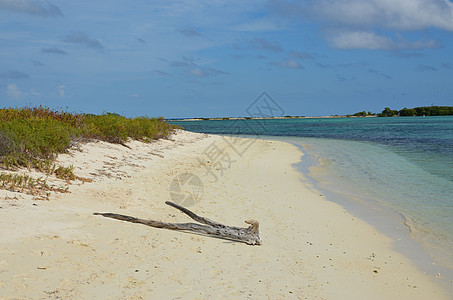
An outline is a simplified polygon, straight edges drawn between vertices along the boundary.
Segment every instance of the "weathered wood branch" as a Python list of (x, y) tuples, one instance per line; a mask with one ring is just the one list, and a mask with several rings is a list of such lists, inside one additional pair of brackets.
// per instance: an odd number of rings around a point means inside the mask
[(259, 222), (255, 220), (246, 220), (245, 222), (251, 225), (246, 228), (227, 226), (204, 217), (199, 216), (186, 208), (169, 201), (166, 201), (165, 203), (181, 211), (194, 220), (205, 225), (193, 223), (170, 223), (151, 220), (141, 219), (130, 216), (112, 213), (94, 213), (94, 215), (101, 215), (105, 217), (116, 219), (129, 222), (142, 224), (153, 227), (193, 232), (200, 234), (219, 238), (244, 242), (250, 245), (261, 245), (262, 242), (259, 236)]

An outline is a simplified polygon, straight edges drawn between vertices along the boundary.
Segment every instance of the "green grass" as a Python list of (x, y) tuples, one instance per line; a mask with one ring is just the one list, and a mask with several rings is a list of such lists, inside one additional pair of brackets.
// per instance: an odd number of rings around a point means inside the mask
[[(107, 113), (100, 115), (69, 113), (65, 111), (52, 110), (48, 108), (40, 106), (41, 107), (9, 108), (0, 109), (0, 166), (7, 169), (13, 170), (20, 167), (24, 167), (36, 169), (47, 174), (54, 174), (58, 177), (67, 180), (72, 180), (76, 178), (73, 172), (73, 167), (63, 167), (55, 165), (54, 160), (59, 153), (63, 153), (77, 141), (86, 141), (94, 139), (123, 145), (131, 139), (146, 142), (167, 137), (179, 126), (167, 124), (163, 118), (150, 118), (146, 117), (132, 118), (127, 118), (117, 114)], [(20, 179), (12, 179), (1, 173), (1, 182), (14, 182)]]
[(7, 189), (13, 190), (20, 189), (33, 189), (37, 187), (41, 187), (42, 188), (47, 186), (44, 179), (43, 181), (41, 178), (35, 179), (27, 175), (0, 173), (0, 187)]
[(26, 193), (37, 197), (34, 199), (48, 200), (50, 195), (50, 191), (64, 193), (68, 192), (68, 188), (63, 186), (57, 187), (51, 186), (47, 184), (46, 180), (41, 177), (36, 179), (30, 176), (23, 174), (25, 175), (6, 173), (0, 173), (0, 188), (8, 190), (14, 192)]

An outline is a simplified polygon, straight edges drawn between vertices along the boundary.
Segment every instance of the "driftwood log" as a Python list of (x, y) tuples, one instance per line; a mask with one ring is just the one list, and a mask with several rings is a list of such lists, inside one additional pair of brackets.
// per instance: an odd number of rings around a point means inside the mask
[(138, 223), (153, 227), (192, 232), (213, 237), (237, 241), (243, 242), (252, 245), (261, 245), (262, 242), (259, 236), (259, 222), (255, 220), (246, 220), (245, 222), (251, 226), (244, 228), (227, 226), (204, 217), (199, 216), (186, 208), (169, 201), (164, 202), (186, 214), (194, 220), (205, 225), (202, 225), (194, 223), (170, 223), (151, 220), (141, 219), (130, 216), (112, 213), (94, 213), (94, 215), (100, 215), (106, 217), (120, 220), (134, 223)]

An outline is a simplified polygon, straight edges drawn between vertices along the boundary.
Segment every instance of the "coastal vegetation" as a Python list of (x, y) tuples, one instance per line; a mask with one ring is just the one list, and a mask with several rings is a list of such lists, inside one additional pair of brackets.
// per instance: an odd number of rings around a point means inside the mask
[[(57, 166), (54, 161), (57, 155), (64, 152), (78, 142), (84, 141), (97, 140), (120, 144), (127, 147), (126, 142), (130, 139), (148, 142), (169, 136), (177, 126), (168, 124), (162, 117), (158, 118), (141, 117), (137, 118), (127, 118), (118, 114), (106, 113), (99, 115), (70, 113), (66, 111), (54, 110), (41, 106), (39, 107), (11, 108), (0, 109), (0, 167), (5, 170), (16, 170), (22, 167), (34, 169), (49, 175), (54, 175), (58, 178), (69, 181), (77, 178), (73, 172), (73, 167)], [(7, 173), (0, 173), (0, 188), (12, 189), (16, 187), (32, 190), (37, 187), (46, 188), (44, 180), (36, 180), (20, 175), (11, 175)]]

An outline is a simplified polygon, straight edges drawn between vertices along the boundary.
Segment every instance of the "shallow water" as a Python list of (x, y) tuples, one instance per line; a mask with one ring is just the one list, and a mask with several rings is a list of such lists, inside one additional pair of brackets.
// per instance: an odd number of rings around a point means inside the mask
[[(380, 145), (375, 145), (368, 143), (352, 141), (298, 138), (290, 140), (295, 144), (302, 145), (304, 151), (316, 157), (319, 163), (310, 167), (308, 175), (315, 179), (318, 187), (340, 196), (343, 201), (338, 201), (342, 204), (349, 200), (349, 208), (357, 204), (367, 208), (368, 212), (360, 211), (362, 216), (366, 214), (365, 219), (386, 233), (395, 236), (395, 231), (400, 223), (404, 223), (411, 237), (419, 243), (433, 258), (436, 262), (453, 270), (453, 206), (449, 198), (452, 194), (453, 183), (436, 175), (428, 172), (400, 155), (390, 151)], [(382, 212), (386, 207), (400, 216), (400, 220), (388, 210)], [(385, 228), (387, 224), (391, 228)]]

